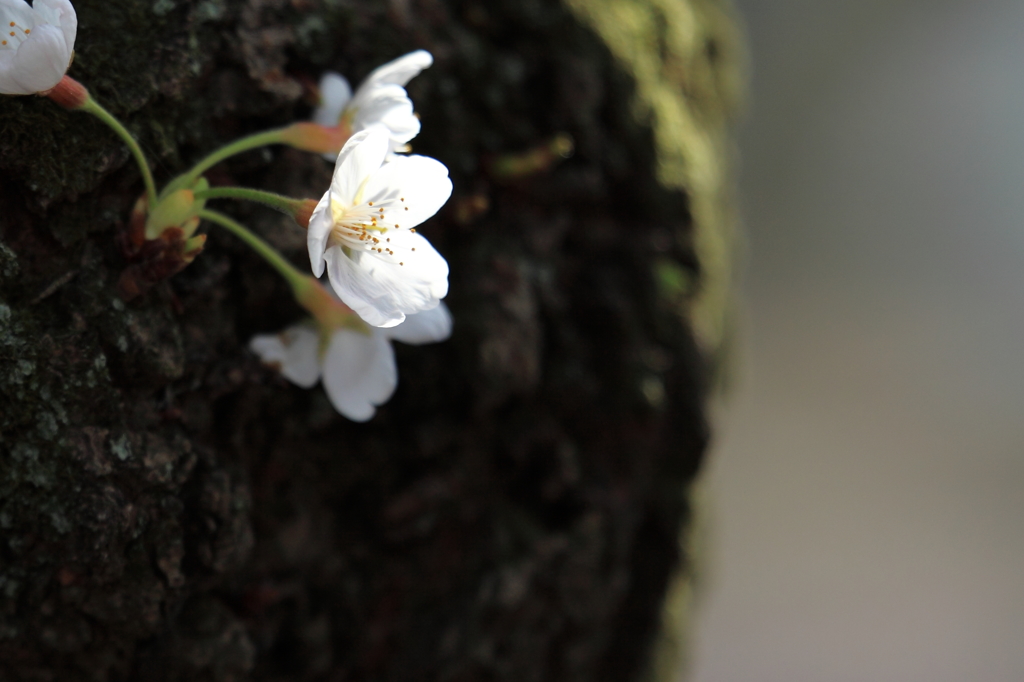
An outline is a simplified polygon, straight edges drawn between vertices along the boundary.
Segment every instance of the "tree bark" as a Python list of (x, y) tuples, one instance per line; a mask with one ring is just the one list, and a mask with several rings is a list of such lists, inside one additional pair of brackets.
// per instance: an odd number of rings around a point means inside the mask
[[(328, 67), (358, 78), (385, 61), (422, 46), (437, 62), (408, 87), (424, 124), (414, 148), (451, 168), (456, 194), (422, 231), (450, 261), (454, 336), (440, 346), (398, 347), (399, 391), (368, 425), (337, 417), (321, 390), (294, 388), (245, 349), (252, 334), (277, 331), (302, 316), (283, 282), (252, 253), (213, 226), (205, 252), (183, 272), (125, 303), (115, 288), (125, 265), (115, 240), (143, 186), (125, 147), (97, 121), (33, 96), (0, 100), (0, 680), (510, 680), (627, 680), (670, 675), (679, 662), (673, 621), (654, 650), (670, 583), (677, 607), (691, 575), (677, 539), (688, 529), (689, 492), (707, 442), (706, 401), (720, 372), (728, 329), (731, 238), (728, 129), (735, 106), (736, 44), (728, 14), (713, 0), (159, 0), (155, 2), (78, 0), (79, 34), (72, 74), (138, 136), (163, 182), (214, 148), (243, 134), (309, 117), (308, 87)], [(329, 184), (330, 166), (317, 156), (274, 148), (241, 156), (210, 171), (210, 180), (317, 198)], [(306, 268), (304, 233), (262, 208), (224, 203), (229, 211)], [(560, 133), (575, 140), (575, 156), (559, 163), (539, 151)]]

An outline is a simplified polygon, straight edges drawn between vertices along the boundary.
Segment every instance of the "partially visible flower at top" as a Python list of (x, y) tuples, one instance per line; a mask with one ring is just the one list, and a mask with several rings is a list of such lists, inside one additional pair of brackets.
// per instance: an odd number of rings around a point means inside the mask
[[(420, 121), (414, 114), (413, 105), (404, 87), (412, 78), (433, 63), (432, 55), (424, 50), (417, 50), (381, 66), (369, 74), (353, 95), (349, 82), (337, 72), (327, 72), (322, 77), (319, 86), (321, 100), (313, 115), (314, 122), (329, 127), (337, 126), (345, 129), (348, 135), (379, 125), (387, 129), (390, 141), (389, 153), (399, 150), (420, 132)], [(334, 161), (336, 154), (327, 154), (323, 157)]]
[(406, 315), (435, 307), (448, 292), (448, 264), (426, 239), (416, 232), (415, 227), (436, 213), (451, 195), (452, 187), (446, 167), (436, 160), (421, 156), (398, 156), (385, 164), (389, 143), (387, 134), (378, 127), (352, 135), (339, 155), (331, 186), (317, 205), (308, 223), (307, 245), (313, 273), (319, 278), (326, 267), (332, 287), (338, 296), (371, 326), (392, 327), (402, 322)]
[(0, 94), (25, 95), (47, 92), (58, 84), (70, 66), (77, 30), (77, 16), (70, 0), (36, 0), (32, 6), (24, 0), (0, 0)]
[(321, 379), (330, 402), (339, 413), (354, 421), (364, 422), (373, 417), (377, 408), (391, 397), (397, 385), (397, 370), (391, 340), (417, 345), (443, 341), (451, 335), (452, 320), (447, 308), (442, 304), (433, 309), (408, 316), (403, 323), (388, 329), (371, 328), (368, 333), (345, 327), (338, 327), (324, 340), (320, 328), (312, 322), (295, 325), (276, 335), (256, 335), (248, 345), (264, 362), (276, 367), (291, 382), (304, 388), (311, 388)]

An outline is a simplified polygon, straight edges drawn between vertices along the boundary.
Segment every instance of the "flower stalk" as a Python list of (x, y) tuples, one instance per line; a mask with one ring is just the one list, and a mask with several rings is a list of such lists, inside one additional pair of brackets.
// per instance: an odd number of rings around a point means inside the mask
[(219, 225), (235, 235), (279, 272), (292, 288), (298, 298), (300, 292), (309, 286), (306, 280), (310, 277), (304, 275), (272, 247), (259, 237), (230, 217), (212, 210), (205, 209), (199, 212), (199, 217)]
[(254, 149), (275, 144), (285, 144), (306, 151), (321, 153), (339, 150), (344, 142), (341, 130), (337, 128), (328, 128), (314, 123), (300, 122), (286, 127), (258, 133), (242, 138), (220, 148), (201, 160), (191, 169), (171, 182), (164, 190), (164, 194), (190, 186), (208, 169), (232, 156)]
[[(313, 212), (309, 206), (311, 201), (315, 208), (316, 200), (306, 199), (298, 199), (279, 194), (261, 190), (241, 187), (215, 187), (195, 193), (195, 200), (203, 200), (228, 198), (251, 201), (262, 204), (298, 219), (302, 215)], [(299, 222), (305, 227), (308, 223), (308, 214), (305, 223)]]
[(75, 109), (88, 113), (99, 119), (115, 132), (127, 145), (139, 168), (146, 188), (146, 192), (150, 205), (155, 206), (158, 197), (154, 180), (147, 160), (136, 140), (126, 128), (110, 113), (87, 94), (87, 100)]
[(369, 334), (369, 328), (351, 309), (329, 293), (314, 276), (303, 274), (267, 243), (242, 225), (229, 217), (214, 211), (201, 210), (199, 217), (215, 223), (226, 229), (244, 242), (279, 272), (291, 287), (297, 302), (312, 314), (323, 329), (333, 329), (346, 328)]

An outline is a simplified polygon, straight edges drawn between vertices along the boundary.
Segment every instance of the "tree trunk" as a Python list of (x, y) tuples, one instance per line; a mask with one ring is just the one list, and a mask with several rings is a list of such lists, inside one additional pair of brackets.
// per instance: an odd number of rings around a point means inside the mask
[[(690, 575), (677, 541), (689, 515), (688, 489), (705, 450), (705, 401), (718, 373), (727, 326), (732, 222), (728, 199), (728, 126), (734, 107), (735, 43), (729, 18), (713, 0), (162, 0), (156, 2), (77, 0), (80, 28), (72, 74), (137, 135), (163, 182), (214, 148), (246, 133), (309, 117), (308, 88), (327, 67), (358, 78), (385, 61), (422, 46), (437, 62), (408, 88), (424, 123), (414, 148), (449, 165), (455, 186), (453, 199), (422, 231), (450, 261), (454, 336), (440, 346), (398, 347), (399, 391), (368, 425), (336, 416), (321, 389), (294, 388), (245, 349), (252, 334), (277, 331), (302, 316), (282, 280), (233, 238), (211, 226), (207, 249), (190, 267), (127, 303), (116, 292), (124, 263), (115, 240), (143, 186), (125, 147), (96, 120), (36, 97), (0, 97), (0, 680), (340, 680), (633, 680), (675, 669), (677, 643), (669, 631), (651, 659), (667, 587), (679, 599)], [(240, 156), (208, 173), (210, 180), (317, 198), (329, 185), (330, 165), (314, 155), (273, 148)], [(294, 224), (261, 208), (225, 203), (223, 207), (306, 268), (305, 236)], [(575, 156), (559, 163), (540, 150), (561, 133), (575, 140)]]

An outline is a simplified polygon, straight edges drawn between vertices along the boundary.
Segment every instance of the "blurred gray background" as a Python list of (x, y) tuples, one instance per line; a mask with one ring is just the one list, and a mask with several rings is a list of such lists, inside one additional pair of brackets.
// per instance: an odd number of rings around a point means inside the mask
[(743, 352), (707, 474), (713, 498), (711, 575), (702, 600), (691, 679), (700, 682), (1024, 681), (1024, 0), (738, 0), (752, 47), (752, 91), (741, 142), (741, 191), (748, 245)]

